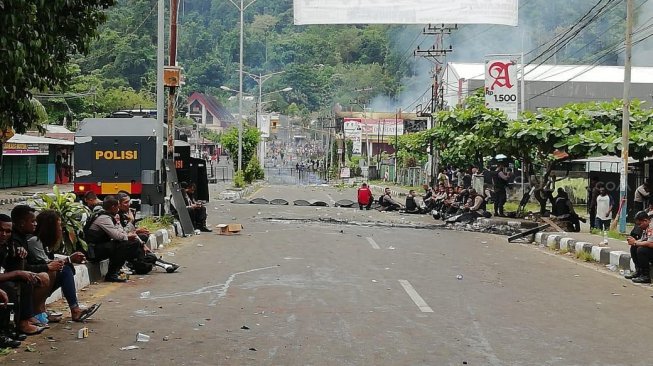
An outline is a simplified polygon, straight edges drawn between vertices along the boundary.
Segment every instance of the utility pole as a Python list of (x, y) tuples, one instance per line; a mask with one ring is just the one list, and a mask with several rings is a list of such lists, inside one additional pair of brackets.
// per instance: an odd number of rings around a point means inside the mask
[[(433, 72), (433, 76), (434, 80), (432, 90), (432, 95), (430, 103), (421, 110), (418, 110), (418, 116), (423, 117), (428, 117), (428, 121), (427, 128), (430, 129), (434, 127), (433, 113), (444, 109), (444, 90), (443, 75), (446, 65), (446, 57), (448, 53), (453, 52), (453, 48), (450, 44), (448, 48), (444, 48), (444, 37), (451, 34), (453, 30), (457, 30), (457, 25), (447, 26), (445, 24), (435, 25), (430, 25), (423, 29), (423, 34), (435, 36), (435, 42), (433, 46), (427, 50), (423, 50), (418, 46), (413, 55), (432, 59), (436, 65)], [(432, 185), (439, 169), (439, 151), (431, 142), (430, 146), (431, 160), (429, 177)]]
[[(177, 69), (177, 74), (176, 79), (166, 83), (169, 87), (168, 114), (167, 159), (170, 160), (174, 160), (174, 120), (175, 110), (174, 106), (176, 99), (176, 90), (179, 85), (180, 79), (179, 81), (180, 76)], [(176, 65), (177, 25), (177, 19), (179, 0), (170, 0), (170, 51), (169, 62), (170, 70), (174, 69)]]
[(157, 170), (161, 171), (163, 156), (163, 148), (164, 130), (163, 126), (165, 122), (165, 96), (164, 77), (165, 55), (165, 4), (164, 0), (158, 0), (157, 39), (157, 118), (156, 141), (156, 154)]
[(631, 106), (630, 97), (631, 72), (632, 64), (632, 41), (633, 19), (633, 0), (627, 0), (626, 34), (625, 37), (625, 56), (624, 79), (623, 107), (622, 130), (622, 162), (620, 187), (621, 209), (619, 221), (619, 229), (622, 233), (626, 232), (627, 207), (628, 189), (628, 174), (629, 152), (629, 136), (630, 104)]

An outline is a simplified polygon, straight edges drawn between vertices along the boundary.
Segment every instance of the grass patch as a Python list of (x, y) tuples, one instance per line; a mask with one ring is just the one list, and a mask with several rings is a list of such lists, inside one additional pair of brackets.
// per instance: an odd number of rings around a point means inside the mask
[[(509, 201), (504, 205), (504, 209), (506, 212), (510, 212), (517, 211), (519, 206), (519, 201)], [(533, 202), (529, 202), (528, 204), (527, 202), (526, 209), (525, 207), (526, 212), (539, 212), (540, 208), (539, 204)]]
[[(619, 240), (625, 240), (628, 235), (619, 232), (615, 230), (610, 230), (608, 231), (607, 232), (607, 237), (612, 239)], [(603, 236), (603, 232), (601, 230), (593, 228), (590, 231), (591, 234), (600, 235), (598, 236)], [(627, 228), (627, 231), (630, 232), (631, 228)]]
[(576, 258), (582, 261), (586, 262), (590, 262), (594, 261), (594, 259), (591, 254), (583, 250), (580, 251), (576, 253)]
[(548, 246), (548, 248), (552, 250), (556, 251), (559, 249), (556, 247), (556, 243), (550, 243)]
[(161, 229), (166, 229), (172, 225), (174, 221), (174, 217), (170, 215), (165, 215), (161, 217), (149, 216), (144, 218), (137, 223), (137, 228), (144, 228), (153, 233)]
[(569, 249), (568, 248), (564, 248), (560, 250), (559, 253), (563, 255), (567, 255), (565, 254), (569, 253)]

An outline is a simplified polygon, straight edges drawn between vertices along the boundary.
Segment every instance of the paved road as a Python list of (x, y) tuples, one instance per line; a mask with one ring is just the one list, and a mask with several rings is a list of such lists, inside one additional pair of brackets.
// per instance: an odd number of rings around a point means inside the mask
[[(235, 221), (245, 224), (244, 234), (230, 237), (204, 234), (187, 239), (162, 253), (183, 265), (178, 274), (155, 273), (127, 284), (96, 285), (83, 294), (86, 302), (102, 298), (105, 305), (89, 324), (90, 338), (78, 341), (65, 323), (34, 339), (36, 353), (20, 352), (3, 359), (6, 364), (87, 365), (294, 365), (538, 365), (648, 365), (653, 354), (650, 344), (650, 309), (653, 292), (587, 266), (525, 246), (508, 244), (505, 238), (462, 232), (376, 227), (373, 222), (425, 222), (428, 218), (352, 210), (242, 205), (214, 202), (210, 207), (212, 224)], [(340, 191), (319, 187), (264, 187), (256, 196), (325, 199), (353, 195), (353, 191)], [(371, 222), (368, 226), (328, 224), (288, 219), (314, 219), (322, 216)], [(138, 331), (152, 336), (149, 343), (135, 343)], [(142, 348), (125, 352), (119, 348), (136, 344)], [(143, 291), (150, 291), (150, 298), (140, 299)], [(52, 336), (57, 342), (48, 342), (45, 336)]]

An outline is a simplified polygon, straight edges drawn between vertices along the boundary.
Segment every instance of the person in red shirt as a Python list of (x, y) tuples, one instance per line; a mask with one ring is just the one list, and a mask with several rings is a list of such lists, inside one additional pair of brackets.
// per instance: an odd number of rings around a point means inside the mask
[(372, 204), (374, 200), (371, 191), (366, 183), (363, 183), (361, 187), (358, 190), (357, 196), (358, 198), (358, 202), (360, 210), (363, 210), (363, 207), (368, 210), (370, 209)]

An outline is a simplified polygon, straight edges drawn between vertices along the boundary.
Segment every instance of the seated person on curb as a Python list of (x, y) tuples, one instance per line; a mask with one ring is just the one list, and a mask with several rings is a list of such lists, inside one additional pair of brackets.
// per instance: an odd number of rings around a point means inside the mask
[(580, 232), (580, 217), (576, 213), (574, 209), (573, 205), (566, 192), (561, 188), (557, 189), (558, 194), (555, 201), (553, 209), (557, 218), (562, 220), (569, 221), (573, 228), (572, 232)]
[(176, 271), (179, 267), (179, 265), (164, 261), (156, 256), (144, 243), (148, 241), (150, 233), (146, 228), (137, 228), (135, 225), (135, 214), (130, 207), (131, 199), (129, 195), (125, 193), (119, 193), (117, 197), (119, 202), (119, 212), (120, 224), (128, 234), (131, 233), (136, 233), (143, 244), (142, 249), (143, 247), (144, 256), (141, 261), (140, 259), (130, 261), (130, 268), (133, 268), (137, 274), (146, 274), (150, 272), (153, 264), (164, 269), (169, 273)]
[(98, 198), (95, 192), (91, 191), (89, 191), (84, 195), (83, 200), (84, 205), (90, 209), (92, 211), (97, 210), (95, 209), (100, 209), (102, 205), (102, 201), (98, 199)]
[(28, 252), (26, 268), (34, 272), (47, 272), (49, 276), (50, 286), (43, 291), (35, 291), (40, 302), (35, 305), (35, 311), (41, 315), (36, 317), (43, 322), (48, 322), (45, 304), (45, 299), (60, 287), (70, 309), (72, 321), (83, 322), (95, 313), (101, 305), (95, 304), (85, 310), (80, 307), (77, 299), (74, 275), (75, 271), (73, 264), (83, 264), (86, 259), (83, 253), (76, 252), (67, 257), (55, 258), (54, 250), (62, 242), (63, 236), (61, 217), (55, 210), (44, 210), (37, 215), (36, 220), (37, 224), (35, 234), (28, 239)]
[(184, 201), (186, 207), (189, 213), (194, 228), (203, 232), (211, 232), (213, 231), (206, 226), (207, 212), (206, 207), (199, 201), (195, 200), (194, 195), (196, 187), (194, 183), (189, 184), (185, 182), (181, 182), (180, 185), (182, 189), (181, 191)]
[(390, 188), (385, 188), (384, 194), (379, 200), (379, 202), (382, 207), (381, 211), (396, 211), (401, 209), (402, 205), (391, 197), (391, 193)]
[(421, 214), (422, 212), (420, 208), (415, 199), (416, 198), (416, 194), (414, 190), (410, 190), (406, 198), (405, 209), (405, 213), (414, 214)]
[(651, 227), (651, 220), (645, 211), (640, 211), (635, 216), (635, 228), (632, 232), (639, 232), (640, 238), (635, 238), (633, 233), (626, 238), (627, 242), (630, 246), (631, 257), (636, 267), (636, 271), (624, 277), (630, 279), (635, 283), (651, 283), (650, 268), (651, 261), (653, 260), (653, 227)]
[(89, 259), (99, 261), (109, 258), (109, 268), (104, 280), (110, 282), (126, 282), (126, 280), (120, 277), (120, 270), (127, 260), (131, 260), (144, 257), (143, 246), (136, 233), (128, 233), (120, 226), (118, 218), (119, 206), (119, 201), (112, 195), (105, 197), (103, 204), (103, 209), (93, 215), (87, 222), (85, 226), (84, 231), (89, 248)]
[[(24, 341), (27, 335), (40, 334), (45, 328), (32, 325), (33, 307), (32, 296), (34, 287), (44, 278), (47, 282), (47, 276), (40, 277), (37, 273), (19, 270), (8, 271), (6, 265), (16, 255), (26, 255), (26, 252), (12, 247), (10, 243), (10, 238), (12, 234), (12, 223), (10, 217), (4, 214), (0, 214), (0, 267), (4, 268), (4, 273), (0, 274), (0, 347), (8, 347), (15, 348), (20, 346), (20, 341)], [(15, 312), (15, 328), (11, 328), (8, 302), (14, 303), (13, 308)]]
[(468, 202), (465, 206), (464, 211), (471, 214), (475, 218), (482, 217), (486, 217), (488, 218), (492, 215), (486, 210), (487, 203), (485, 199), (482, 195), (478, 194), (475, 189), (471, 188), (469, 191), (469, 198)]
[(361, 211), (364, 207), (367, 211), (368, 210), (370, 209), (374, 199), (371, 191), (366, 183), (363, 183), (357, 192), (357, 200)]
[[(35, 291), (49, 286), (49, 278), (46, 272), (35, 273), (33, 272), (22, 271), (27, 254), (27, 237), (34, 232), (35, 224), (35, 220), (34, 209), (26, 205), (17, 205), (11, 210), (12, 231), (11, 236), (4, 248), (2, 255), (0, 256), (1, 264), (6, 273), (14, 271), (23, 272), (30, 274), (29, 281), (26, 276), (15, 278), (24, 280), (17, 283), (21, 289), (19, 293), (10, 294), (10, 298), (15, 296), (20, 299), (21, 323), (19, 323), (18, 330), (28, 335), (37, 334), (41, 333), (45, 328), (45, 324), (40, 323), (35, 317), (34, 306), (37, 301)], [(9, 293), (10, 289), (6, 287), (2, 289)], [(28, 320), (24, 324), (23, 320)]]

